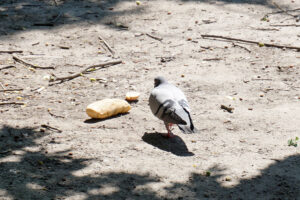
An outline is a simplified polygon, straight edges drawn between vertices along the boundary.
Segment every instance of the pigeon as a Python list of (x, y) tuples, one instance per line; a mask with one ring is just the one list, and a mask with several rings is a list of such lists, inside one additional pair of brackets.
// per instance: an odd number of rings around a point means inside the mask
[(159, 76), (154, 79), (154, 88), (151, 92), (149, 99), (150, 108), (153, 114), (158, 118), (163, 121), (168, 132), (167, 137), (170, 138), (175, 136), (171, 131), (170, 127), (171, 128), (173, 124), (177, 124), (180, 130), (184, 133), (196, 133), (196, 128), (195, 128), (191, 118), (189, 106), (186, 98), (183, 92), (178, 88), (172, 84), (168, 83), (168, 82), (163, 76)]

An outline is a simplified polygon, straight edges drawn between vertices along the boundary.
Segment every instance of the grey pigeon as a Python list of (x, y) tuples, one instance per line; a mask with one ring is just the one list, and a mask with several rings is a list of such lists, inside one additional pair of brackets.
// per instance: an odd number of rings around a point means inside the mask
[(182, 91), (178, 88), (172, 84), (168, 83), (164, 77), (159, 76), (154, 79), (154, 88), (151, 92), (149, 99), (150, 108), (153, 114), (160, 119), (164, 121), (165, 126), (168, 132), (167, 137), (174, 137), (174, 136), (170, 129), (173, 124), (177, 124), (180, 130), (184, 133), (193, 133), (197, 131), (193, 124), (191, 117), (188, 103), (186, 98)]

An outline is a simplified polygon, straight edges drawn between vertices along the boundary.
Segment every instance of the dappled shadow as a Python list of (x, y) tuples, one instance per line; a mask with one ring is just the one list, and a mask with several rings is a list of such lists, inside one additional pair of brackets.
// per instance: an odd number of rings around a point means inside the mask
[(272, 6), (272, 2), (269, 0), (181, 0), (184, 1), (195, 1), (211, 3), (222, 2), (227, 3), (244, 4), (257, 4), (261, 5)]
[[(127, 28), (126, 26), (116, 22), (114, 17), (137, 13), (141, 12), (142, 8), (136, 6), (131, 9), (127, 10), (115, 11), (114, 6), (122, 0), (106, 0), (102, 1), (94, 0), (70, 0), (66, 1), (54, 0), (53, 1), (47, 0), (2, 0), (0, 3), (0, 35), (9, 35), (15, 32), (23, 31), (31, 29), (38, 29), (47, 30), (65, 24), (72, 24), (84, 22), (89, 22), (94, 23), (102, 22), (113, 28), (123, 30)], [(103, 21), (104, 17), (109, 17), (109, 20)]]
[(42, 131), (38, 131), (31, 127), (15, 128), (8, 126), (4, 125), (0, 130), (0, 158), (7, 156), (12, 154), (12, 151), (24, 148), (25, 147), (30, 147), (36, 145), (34, 141), (34, 140), (44, 136), (48, 134), (47, 132)]
[(176, 183), (166, 189), (169, 193), (178, 191), (182, 191), (182, 193), (192, 199), (204, 198), (217, 199), (241, 199), (245, 200), (260, 199), (291, 199), (295, 200), (300, 198), (300, 155), (293, 155), (281, 161), (279, 161), (273, 164), (261, 171), (261, 175), (248, 179), (241, 180), (239, 184), (233, 187), (224, 187), (220, 184), (227, 180), (222, 172), (224, 170), (217, 167), (207, 170), (212, 172), (210, 177), (204, 174), (192, 173), (188, 183)]
[[(32, 128), (16, 128), (5, 126), (0, 131), (1, 142), (0, 161), (0, 190), (5, 192), (0, 194), (0, 199), (10, 197), (13, 199), (58, 199), (76, 195), (83, 196), (84, 199), (119, 199), (128, 196), (142, 196), (146, 199), (158, 199), (152, 191), (146, 189), (136, 190), (134, 189), (141, 185), (145, 185), (152, 182), (158, 182), (157, 178), (146, 175), (113, 172), (109, 173), (104, 173), (82, 176), (76, 176), (73, 173), (86, 167), (89, 159), (79, 158), (74, 158), (70, 150), (60, 151), (53, 154), (49, 153), (34, 141), (46, 135), (47, 133), (41, 133)], [(27, 147), (38, 147), (39, 151), (30, 151)], [(50, 143), (55, 143), (55, 140), (51, 140)], [(96, 162), (101, 163), (101, 160)]]
[[(282, 199), (299, 199), (300, 195), (300, 155), (293, 155), (288, 157), (281, 161), (278, 160), (266, 168), (262, 170), (259, 176), (241, 180), (236, 186), (230, 187), (223, 187), (222, 181), (230, 181), (230, 179), (225, 179), (225, 169), (221, 168), (217, 165), (207, 169), (207, 173), (191, 173), (187, 181), (181, 182), (172, 182), (155, 190), (148, 186), (151, 184), (161, 184), (162, 179), (158, 176), (154, 176), (145, 174), (122, 172), (101, 172), (101, 167), (93, 174), (86, 174), (76, 175), (76, 173), (89, 166), (91, 162), (101, 164), (101, 158), (92, 160), (91, 159), (77, 158), (73, 155), (69, 153), (72, 149), (61, 151), (51, 154), (44, 150), (41, 144), (37, 144), (36, 140), (48, 134), (32, 128), (16, 128), (5, 126), (0, 130), (0, 155), (0, 198), (11, 199), (63, 199), (67, 198), (74, 199), (143, 199), (147, 200), (170, 199)], [(144, 134), (143, 140), (160, 145), (166, 144), (170, 141), (169, 145), (183, 142), (162, 138), (158, 133)], [(37, 150), (28, 150), (28, 147), (38, 147)], [(167, 196), (162, 195), (164, 192)]]
[(191, 151), (190, 153), (184, 141), (178, 136), (176, 136), (172, 138), (167, 138), (163, 137), (161, 133), (153, 132), (155, 133), (145, 133), (142, 138), (145, 142), (158, 148), (164, 151), (170, 152), (175, 155), (180, 156), (192, 156), (194, 155)]
[[(120, 22), (115, 18), (138, 13), (145, 12), (145, 7), (141, 6), (135, 6), (135, 2), (132, 2), (132, 7), (127, 10), (116, 10), (114, 7), (119, 3), (127, 1), (128, 0), (105, 0), (101, 1), (95, 0), (70, 0), (66, 1), (58, 0), (17, 0), (2, 0), (0, 3), (0, 35), (10, 35), (16, 32), (39, 29), (44, 30), (48, 30), (66, 24), (77, 24), (82, 22), (95, 23), (102, 23), (112, 28), (120, 30), (126, 30), (128, 29), (127, 25)], [(212, 4), (218, 2), (226, 4), (232, 3), (237, 4), (257, 4), (270, 7), (274, 7), (270, 0), (182, 0), (184, 2), (189, 1), (193, 1)]]

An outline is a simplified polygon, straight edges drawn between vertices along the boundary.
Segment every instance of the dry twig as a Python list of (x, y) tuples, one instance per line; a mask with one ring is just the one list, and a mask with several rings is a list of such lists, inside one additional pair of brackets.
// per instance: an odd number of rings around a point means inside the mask
[(51, 111), (51, 109), (47, 109), (48, 113), (52, 116), (58, 118), (65, 118), (65, 117), (53, 114)]
[(9, 66), (5, 66), (1, 68), (0, 67), (0, 71), (4, 69), (7, 69), (15, 67), (16, 66), (10, 65)]
[(268, 17), (269, 15), (276, 14), (284, 13), (285, 11), (285, 13), (288, 12), (294, 12), (300, 10), (300, 8), (295, 8), (297, 9), (282, 10), (278, 11), (265, 14), (263, 17), (264, 18)]
[(82, 76), (82, 74), (86, 74), (87, 73), (89, 69), (98, 68), (103, 68), (105, 67), (114, 65), (122, 63), (122, 61), (121, 60), (117, 60), (115, 61), (111, 61), (95, 65), (90, 66), (86, 68), (80, 72), (74, 74), (69, 76), (63, 77), (56, 77), (53, 73), (52, 75), (56, 78), (52, 79), (54, 80), (50, 79), (50, 83), (51, 82), (59, 81), (62, 82), (66, 81), (71, 80), (80, 76)]
[(4, 91), (5, 89), (5, 88), (1, 82), (0, 81), (0, 86), (1, 86)]
[(223, 59), (220, 58), (205, 58), (207, 59), (203, 59), (203, 61), (218, 61)]
[(263, 78), (265, 79), (261, 78), (253, 78), (250, 80), (255, 81), (271, 81), (274, 79)]
[(288, 13), (288, 11), (281, 8), (277, 3), (273, 2), (273, 6), (274, 4), (278, 9), (284, 13), (285, 13), (290, 16), (297, 18), (298, 16), (299, 15), (295, 15)]
[(15, 53), (21, 53), (24, 51), (20, 50), (0, 50), (0, 53), (6, 53), (10, 54)]
[(106, 41), (100, 36), (98, 36), (99, 40), (103, 42), (112, 55), (113, 57), (115, 54), (115, 52), (114, 51)]
[(300, 24), (271, 24), (270, 26), (278, 27), (282, 27), (291, 26), (300, 27)]
[(54, 26), (55, 22), (62, 16), (62, 12), (60, 12), (51, 22), (41, 23), (35, 23), (32, 25), (37, 26)]
[(212, 35), (202, 34), (204, 35), (200, 35), (204, 38), (217, 38), (226, 40), (242, 42), (247, 43), (261, 45), (268, 47), (274, 47), (284, 49), (294, 49), (300, 51), (300, 47), (292, 46), (281, 45), (277, 44), (263, 43), (255, 41), (248, 40), (235, 38), (225, 37), (227, 36)]
[(26, 66), (33, 67), (31, 68), (44, 69), (56, 69), (53, 67), (42, 67), (35, 65), (34, 65), (23, 60), (13, 55), (13, 59), (17, 62), (18, 62)]
[(0, 106), (3, 105), (25, 105), (25, 103), (21, 102), (0, 102)]
[(225, 106), (226, 105), (221, 105), (221, 107), (220, 108), (225, 110), (229, 112), (229, 113), (233, 113), (231, 112), (235, 109), (234, 108)]
[(59, 132), (57, 133), (61, 133), (63, 131), (59, 129), (45, 124), (42, 124), (41, 127), (44, 128), (49, 129), (47, 130), (51, 130), (54, 131), (52, 130)]
[(278, 31), (281, 29), (273, 28), (260, 28), (250, 27), (255, 30), (266, 31)]
[(0, 92), (14, 91), (22, 91), (24, 89), (18, 88), (14, 89), (6, 89), (0, 90)]
[(160, 38), (147, 33), (144, 35), (146, 35), (151, 38), (156, 40), (161, 41), (164, 39), (162, 38)]
[(232, 42), (234, 48), (235, 47), (239, 47), (245, 50), (250, 53), (252, 53), (250, 52), (252, 51), (247, 48), (243, 46), (233, 43)]

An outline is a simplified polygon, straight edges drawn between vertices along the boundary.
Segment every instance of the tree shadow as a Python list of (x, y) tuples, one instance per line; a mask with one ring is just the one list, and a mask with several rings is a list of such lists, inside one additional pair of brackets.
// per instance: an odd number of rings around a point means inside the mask
[[(222, 185), (226, 169), (218, 167), (218, 165), (206, 170), (212, 172), (209, 174), (191, 173), (187, 181), (181, 182), (172, 182), (167, 186), (163, 186), (158, 190), (153, 190), (148, 184), (161, 184), (161, 177), (144, 174), (123, 172), (102, 172), (100, 168), (97, 173), (84, 175), (76, 175), (77, 172), (89, 166), (90, 161), (101, 163), (101, 159), (92, 160), (88, 159), (74, 157), (68, 153), (71, 149), (50, 154), (41, 148), (33, 151), (28, 150), (28, 147), (41, 147), (41, 144), (35, 141), (49, 134), (49, 133), (39, 131), (33, 128), (17, 128), (5, 126), (0, 130), (0, 192), (0, 199), (74, 199), (143, 199), (147, 200), (170, 199), (285, 199), (299, 199), (300, 195), (300, 154), (292, 155), (280, 161), (277, 161), (262, 170), (259, 176), (254, 177), (247, 179), (241, 179), (237, 185), (232, 187), (226, 187)], [(147, 141), (152, 140), (159, 143), (161, 141), (160, 145), (166, 144), (167, 138), (165, 140), (155, 133), (145, 134), (143, 139)], [(173, 141), (168, 144), (177, 144), (178, 141)], [(162, 195), (161, 191), (165, 191), (166, 196)]]
[[(158, 182), (157, 178), (141, 174), (134, 174), (119, 172), (102, 173), (98, 175), (75, 176), (74, 172), (81, 170), (88, 166), (89, 159), (79, 158), (75, 158), (69, 153), (71, 149), (51, 154), (41, 148), (37, 151), (30, 151), (27, 147), (41, 147), (34, 141), (46, 135), (49, 133), (41, 133), (32, 128), (16, 128), (5, 126), (0, 131), (0, 143), (1, 147), (0, 156), (0, 200), (2, 197), (16, 199), (57, 199), (69, 197), (75, 195), (82, 195), (86, 199), (119, 199), (128, 196), (138, 197), (142, 195), (146, 199), (158, 199), (152, 191), (145, 189), (140, 190), (135, 188), (154, 182)], [(4, 195), (2, 191), (6, 191)]]
[(224, 3), (241, 4), (253, 4), (264, 5), (272, 7), (274, 6), (272, 5), (270, 0), (181, 0), (184, 1), (196, 1), (208, 3), (222, 2)]
[(213, 169), (208, 169), (208, 171), (212, 171), (212, 176), (207, 176), (197, 173), (191, 173), (188, 183), (176, 183), (171, 186), (166, 188), (169, 194), (178, 191), (182, 191), (186, 198), (193, 199), (241, 199), (245, 200), (260, 199), (300, 199), (300, 155), (292, 155), (281, 161), (279, 161), (269, 166), (261, 171), (261, 175), (248, 179), (242, 179), (239, 184), (233, 187), (226, 187), (222, 186), (222, 182), (226, 181), (222, 172), (225, 169), (218, 168), (218, 165)]
[(167, 138), (163, 137), (161, 133), (153, 132), (155, 133), (146, 133), (142, 136), (142, 140), (149, 144), (158, 148), (164, 151), (166, 151), (178, 156), (192, 156), (195, 154), (189, 151), (184, 141), (178, 136), (176, 136), (172, 138)]
[[(102, 1), (84, 0), (71, 0), (65, 1), (55, 0), (51, 1), (47, 0), (2, 0), (0, 3), (0, 35), (10, 35), (16, 32), (39, 29), (44, 30), (48, 30), (62, 25), (71, 24), (75, 24), (83, 22), (97, 23), (101, 22), (113, 28), (124, 30), (124, 27), (115, 21), (115, 17), (124, 16), (141, 12), (144, 8), (136, 6), (134, 8), (127, 10), (115, 11), (113, 6), (123, 1), (119, 0), (106, 0)], [(104, 19), (108, 17), (105, 21)]]
[[(115, 10), (114, 7), (118, 4), (128, 0), (104, 0), (100, 1), (92, 0), (67, 0), (69, 1), (55, 0), (52, 1), (48, 0), (2, 0), (0, 3), (0, 35), (10, 35), (17, 32), (39, 29), (42, 30), (49, 30), (62, 25), (71, 24), (78, 24), (82, 22), (97, 23), (102, 23), (112, 28), (120, 30), (126, 30), (129, 28), (125, 25), (115, 20), (118, 16), (124, 18), (125, 16), (143, 12), (145, 12), (145, 7), (141, 6), (134, 6), (129, 9), (127, 10)], [(270, 7), (274, 7), (270, 0), (182, 0), (183, 2), (192, 1), (207, 3), (223, 2), (225, 4), (257, 4)]]

